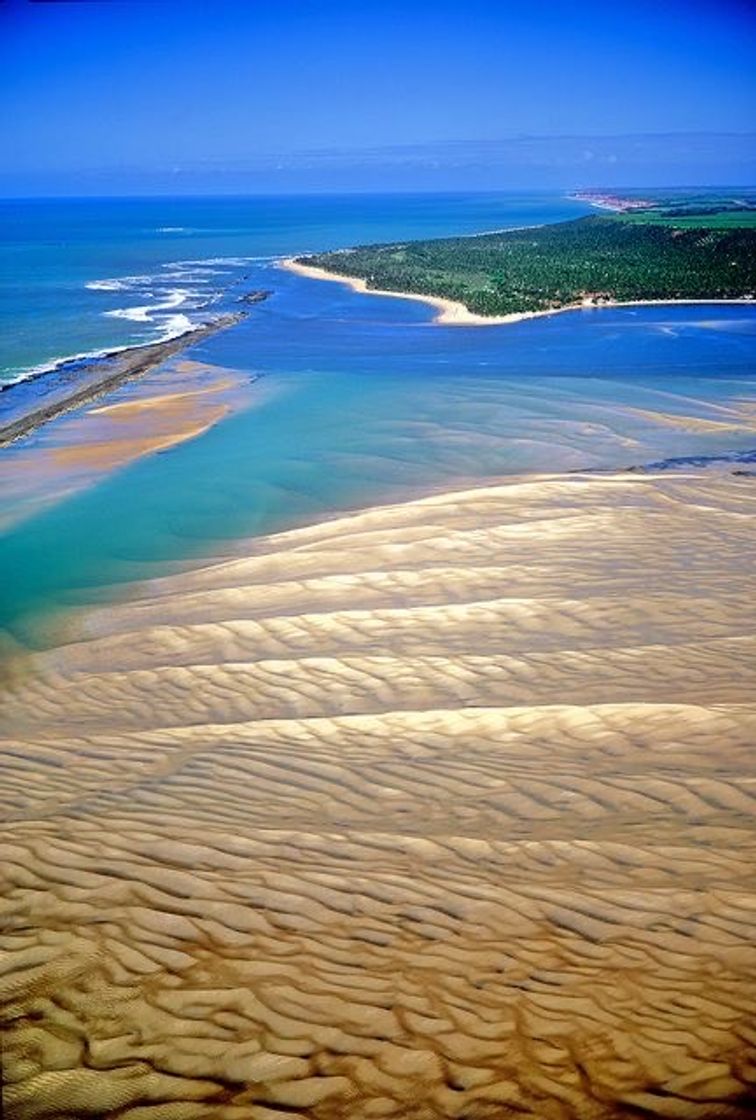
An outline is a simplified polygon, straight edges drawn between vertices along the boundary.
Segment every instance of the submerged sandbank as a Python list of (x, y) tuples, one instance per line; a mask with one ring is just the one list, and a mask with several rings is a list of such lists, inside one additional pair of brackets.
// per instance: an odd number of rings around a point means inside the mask
[[(142, 376), (169, 358), (212, 335), (237, 323), (244, 317), (243, 313), (222, 315), (212, 322), (165, 341), (132, 347), (82, 364), (76, 362), (77, 372), (70, 382), (49, 396), (44, 396), (32, 403), (19, 414), (0, 421), (0, 448), (27, 435), (48, 421), (99, 398), (126, 383)], [(21, 387), (27, 389), (30, 381), (19, 381), (5, 386), (2, 393), (11, 395)], [(31, 381), (40, 382), (47, 374), (41, 373)], [(47, 372), (60, 374), (62, 367), (57, 367)]]
[(607, 308), (645, 306), (730, 304), (749, 305), (756, 309), (756, 302), (751, 298), (707, 299), (656, 299), (625, 301), (603, 300), (599, 302), (583, 301), (536, 311), (525, 311), (496, 316), (485, 316), (472, 312), (462, 302), (430, 295), (373, 288), (363, 279), (304, 264), (297, 258), (287, 258), (280, 261), (280, 267), (312, 279), (335, 281), (347, 285), (358, 293), (394, 297), (422, 302), (436, 309), (438, 313), (432, 322), (439, 325), (452, 326), (491, 326), (509, 324), (568, 312)]
[(242, 372), (191, 360), (162, 361), (159, 368), (142, 369), (137, 379), (109, 388), (107, 402), (66, 408), (66, 413), (34, 433), (32, 440), (19, 438), (0, 455), (0, 488), (3, 498), (0, 528), (4, 529), (37, 513), (42, 508), (97, 482), (105, 475), (146, 455), (166, 450), (199, 435), (248, 401), (250, 384), (259, 379)]
[(6, 917), (2, 930), (6, 1109), (29, 1120), (117, 1110), (120, 1116), (197, 1116), (305, 1115), (313, 1120), (571, 1115), (579, 1120), (612, 1120), (629, 1115), (739, 1118), (748, 1115), (754, 986), (753, 796), (756, 675), (752, 547), (756, 518), (754, 479), (723, 470), (660, 474), (533, 476), (357, 513), (247, 543), (245, 554), (142, 584), (118, 602), (75, 619), (69, 644), (26, 659), (2, 701), (5, 743), (0, 786)]

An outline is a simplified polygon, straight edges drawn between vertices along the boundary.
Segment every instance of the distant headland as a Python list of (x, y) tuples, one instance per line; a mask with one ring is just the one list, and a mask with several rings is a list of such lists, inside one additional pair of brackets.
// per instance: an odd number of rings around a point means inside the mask
[(573, 309), (611, 305), (681, 302), (750, 302), (756, 300), (756, 192), (740, 191), (736, 197), (711, 192), (688, 195), (678, 192), (663, 197), (585, 189), (570, 196), (612, 213), (588, 216), (565, 222), (480, 235), (364, 246), (294, 258), (283, 262), (285, 267), (314, 278), (342, 281), (361, 291), (426, 300), (438, 310), (437, 322), (452, 325), (496, 324)]
[(569, 198), (576, 201), (585, 202), (597, 208), (621, 213), (634, 210), (642, 210), (651, 208), (655, 205), (652, 199), (621, 196), (616, 194), (598, 190), (579, 190), (568, 195)]

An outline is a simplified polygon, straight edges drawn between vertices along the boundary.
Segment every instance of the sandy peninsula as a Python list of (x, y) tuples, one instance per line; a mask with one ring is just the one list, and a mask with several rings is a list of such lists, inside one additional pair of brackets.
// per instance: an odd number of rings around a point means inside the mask
[(366, 294), (393, 297), (418, 301), (435, 308), (438, 313), (433, 322), (444, 325), (494, 325), (512, 322), (532, 317), (543, 312), (491, 317), (481, 316), (472, 312), (461, 302), (434, 296), (408, 292), (400, 292), (369, 287), (364, 279), (336, 273), (317, 267), (306, 265), (295, 258), (286, 258), (280, 262), (280, 267), (311, 279), (326, 280), (346, 284), (355, 291)]
[(375, 1120), (625, 1119), (742, 1120), (753, 1114), (754, 1002), (756, 651), (752, 554), (756, 517), (754, 478), (724, 470), (677, 473), (532, 476), (355, 513), (247, 543), (234, 554), (131, 588), (121, 601), (74, 618), (65, 644), (17, 660), (2, 699), (0, 980), (7, 1120), (118, 1116), (120, 1120)]
[(438, 313), (433, 320), (435, 324), (447, 326), (492, 326), (508, 324), (569, 312), (614, 307), (681, 305), (736, 304), (756, 306), (752, 297), (717, 299), (656, 299), (625, 301), (604, 299), (599, 302), (589, 299), (543, 310), (519, 312), (496, 316), (485, 316), (472, 312), (462, 302), (430, 295), (373, 288), (363, 279), (304, 264), (298, 258), (285, 258), (280, 263), (280, 267), (312, 279), (333, 281), (345, 284), (360, 293), (414, 300), (424, 303), (436, 309)]

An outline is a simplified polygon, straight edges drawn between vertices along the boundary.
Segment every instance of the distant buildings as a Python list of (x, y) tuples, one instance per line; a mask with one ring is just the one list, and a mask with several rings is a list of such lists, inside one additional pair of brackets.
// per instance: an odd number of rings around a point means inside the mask
[(587, 202), (594, 207), (619, 212), (652, 208), (656, 205), (653, 200), (627, 197), (594, 190), (584, 190), (572, 193), (569, 197), (575, 200)]

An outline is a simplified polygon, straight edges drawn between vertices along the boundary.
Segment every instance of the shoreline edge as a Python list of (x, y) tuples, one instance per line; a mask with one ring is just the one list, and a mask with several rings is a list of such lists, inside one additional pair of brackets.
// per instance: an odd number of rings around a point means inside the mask
[(749, 297), (697, 299), (657, 299), (622, 301), (606, 300), (600, 303), (582, 302), (567, 304), (563, 306), (532, 311), (514, 312), (498, 316), (486, 316), (470, 311), (463, 302), (443, 297), (410, 292), (402, 292), (369, 287), (365, 279), (334, 272), (315, 266), (304, 264), (296, 257), (286, 257), (278, 261), (278, 267), (310, 279), (333, 281), (347, 285), (354, 291), (362, 294), (400, 298), (422, 302), (436, 309), (437, 314), (432, 321), (432, 325), (449, 326), (498, 326), (574, 311), (599, 310), (618, 307), (729, 304), (749, 306), (756, 308), (756, 301)]

